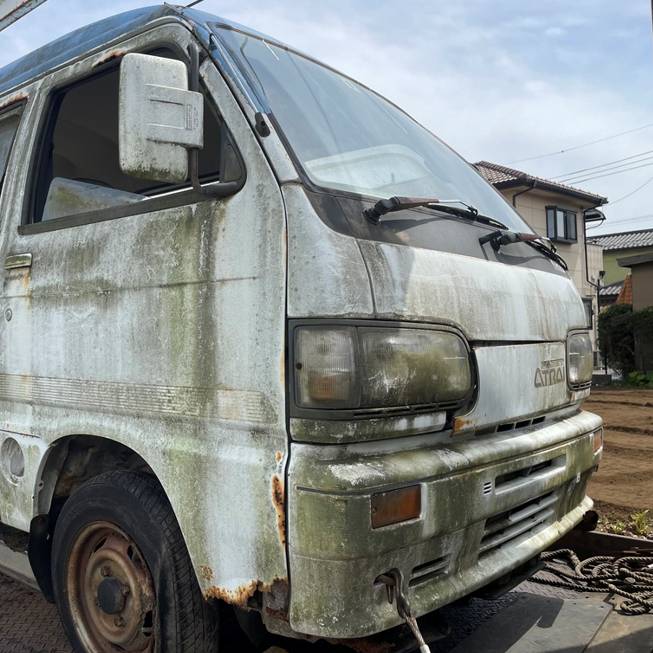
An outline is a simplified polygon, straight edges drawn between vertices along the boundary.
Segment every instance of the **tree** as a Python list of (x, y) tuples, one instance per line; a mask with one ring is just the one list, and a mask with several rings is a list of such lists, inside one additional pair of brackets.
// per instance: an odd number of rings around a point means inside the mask
[(599, 316), (599, 345), (604, 358), (608, 365), (620, 373), (625, 377), (636, 368), (635, 359), (634, 317), (632, 305), (615, 304), (606, 308)]

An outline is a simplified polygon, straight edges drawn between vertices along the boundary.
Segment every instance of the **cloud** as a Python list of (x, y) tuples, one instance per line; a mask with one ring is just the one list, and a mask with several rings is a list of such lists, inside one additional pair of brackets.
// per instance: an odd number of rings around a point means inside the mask
[(566, 35), (566, 30), (560, 27), (556, 26), (552, 26), (544, 29), (544, 35), (548, 37), (558, 38)]

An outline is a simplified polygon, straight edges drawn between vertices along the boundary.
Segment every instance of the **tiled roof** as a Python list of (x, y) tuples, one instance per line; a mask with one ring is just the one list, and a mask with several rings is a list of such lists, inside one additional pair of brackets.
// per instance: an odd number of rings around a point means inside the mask
[(617, 250), (649, 247), (653, 247), (653, 228), (627, 232), (622, 232), (597, 236), (588, 239), (588, 243), (593, 243), (601, 246), (604, 250)]
[(619, 281), (603, 286), (601, 286), (599, 290), (599, 295), (609, 297), (618, 296), (623, 286), (624, 281)]
[(520, 186), (536, 186), (544, 190), (573, 196), (599, 206), (608, 202), (607, 198), (587, 191), (532, 175), (519, 170), (502, 165), (485, 161), (480, 161), (473, 164), (483, 177), (499, 189)]
[(653, 263), (653, 252), (622, 258), (618, 258), (617, 262), (619, 266), (624, 267), (631, 268), (640, 265)]

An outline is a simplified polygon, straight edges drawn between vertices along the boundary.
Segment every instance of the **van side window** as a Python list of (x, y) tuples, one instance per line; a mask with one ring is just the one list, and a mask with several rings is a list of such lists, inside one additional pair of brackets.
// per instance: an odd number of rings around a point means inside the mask
[[(52, 99), (49, 121), (42, 139), (35, 190), (31, 212), (31, 222), (39, 222), (76, 214), (116, 207), (141, 201), (153, 196), (187, 187), (190, 183), (178, 186), (140, 179), (124, 174), (120, 168), (118, 140), (119, 116), (119, 66), (86, 79), (56, 93)], [(202, 182), (219, 180), (220, 126), (216, 113), (205, 98), (204, 124), (205, 144), (199, 155), (199, 174)]]
[(0, 115), (0, 193), (3, 186), (9, 159), (13, 144), (20, 120), (20, 113), (15, 110), (4, 115)]

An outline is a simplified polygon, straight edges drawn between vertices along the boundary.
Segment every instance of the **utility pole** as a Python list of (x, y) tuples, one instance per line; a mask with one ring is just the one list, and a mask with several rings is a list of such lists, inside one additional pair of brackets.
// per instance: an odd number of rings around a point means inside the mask
[(45, 2), (47, 0), (0, 0), (0, 32)]

